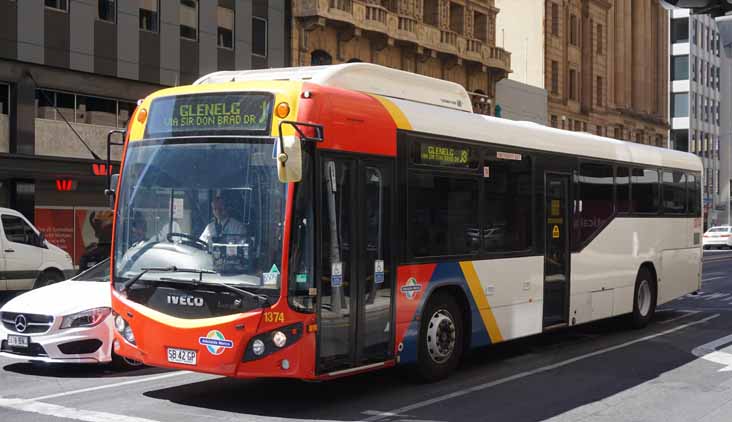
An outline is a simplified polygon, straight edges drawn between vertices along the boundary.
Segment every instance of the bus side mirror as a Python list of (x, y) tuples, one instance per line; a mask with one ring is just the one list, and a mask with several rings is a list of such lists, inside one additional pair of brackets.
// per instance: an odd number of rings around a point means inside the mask
[(302, 179), (302, 156), (301, 143), (300, 139), (295, 136), (287, 136), (278, 138), (277, 145), (277, 152), (276, 156), (279, 180), (283, 183), (298, 182)]
[[(274, 157), (277, 161), (279, 181), (283, 183), (298, 182), (302, 179), (302, 141), (323, 142), (323, 126), (309, 123), (282, 120), (278, 126), (278, 137), (276, 141)], [(283, 136), (283, 125), (291, 126), (297, 134), (297, 136)]]

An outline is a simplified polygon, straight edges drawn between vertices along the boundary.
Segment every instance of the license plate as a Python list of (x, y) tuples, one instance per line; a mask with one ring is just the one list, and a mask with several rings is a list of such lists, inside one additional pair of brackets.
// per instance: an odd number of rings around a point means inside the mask
[(175, 363), (190, 365), (196, 365), (197, 359), (197, 352), (193, 350), (180, 349), (176, 348), (167, 348), (168, 362)]
[(29, 346), (29, 337), (24, 336), (12, 335), (8, 335), (8, 345), (12, 347), (17, 347), (28, 348)]

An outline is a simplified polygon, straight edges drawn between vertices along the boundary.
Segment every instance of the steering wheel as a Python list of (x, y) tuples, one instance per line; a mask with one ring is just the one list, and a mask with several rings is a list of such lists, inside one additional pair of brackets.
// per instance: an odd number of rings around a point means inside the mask
[(183, 243), (190, 245), (202, 250), (207, 251), (208, 249), (208, 243), (198, 238), (188, 234), (182, 233), (171, 232), (166, 235), (167, 240), (172, 243), (175, 237), (181, 238), (185, 240)]

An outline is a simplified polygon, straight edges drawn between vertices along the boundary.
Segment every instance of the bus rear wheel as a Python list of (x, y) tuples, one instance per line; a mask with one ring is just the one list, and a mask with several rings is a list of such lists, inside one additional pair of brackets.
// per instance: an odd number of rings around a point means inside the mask
[(438, 292), (431, 297), (422, 314), (419, 342), (418, 361), (415, 370), (417, 377), (423, 382), (433, 382), (446, 378), (458, 365), (463, 353), (463, 347), (464, 325), (461, 311), (454, 297), (446, 292)]
[(657, 301), (657, 290), (656, 281), (651, 271), (642, 266), (638, 273), (635, 285), (632, 318), (632, 323), (635, 328), (643, 328), (648, 324), (654, 315)]

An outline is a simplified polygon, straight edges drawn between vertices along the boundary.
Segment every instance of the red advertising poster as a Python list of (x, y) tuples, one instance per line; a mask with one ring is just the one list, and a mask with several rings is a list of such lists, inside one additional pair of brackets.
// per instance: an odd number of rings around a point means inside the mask
[(112, 232), (113, 216), (113, 212), (106, 208), (75, 208), (75, 242), (76, 250), (75, 263), (79, 265), (79, 269), (83, 270), (96, 264), (109, 257), (110, 253)]
[(35, 208), (35, 225), (44, 235), (49, 242), (61, 248), (74, 257), (74, 209), (42, 208)]

